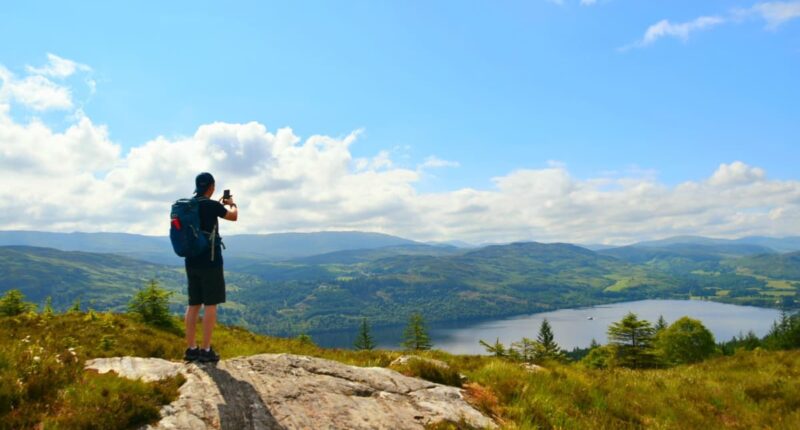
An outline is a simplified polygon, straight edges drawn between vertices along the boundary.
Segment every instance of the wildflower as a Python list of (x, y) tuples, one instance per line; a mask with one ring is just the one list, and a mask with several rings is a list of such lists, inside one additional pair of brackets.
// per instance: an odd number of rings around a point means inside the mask
[(40, 357), (38, 356), (34, 356), (33, 359), (33, 361), (39, 362), (40, 361)]

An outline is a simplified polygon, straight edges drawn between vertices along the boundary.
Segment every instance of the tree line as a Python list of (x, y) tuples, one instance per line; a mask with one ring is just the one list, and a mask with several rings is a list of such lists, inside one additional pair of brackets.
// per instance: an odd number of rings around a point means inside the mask
[[(761, 339), (752, 332), (741, 334), (726, 342), (716, 343), (713, 335), (699, 320), (683, 317), (668, 325), (662, 317), (654, 324), (630, 312), (607, 329), (608, 343), (602, 346), (594, 340), (588, 348), (577, 348), (569, 352), (560, 347), (556, 342), (552, 327), (547, 319), (542, 320), (536, 339), (523, 338), (506, 346), (497, 339), (493, 344), (480, 339), (480, 343), (491, 355), (511, 360), (537, 364), (549, 361), (578, 361), (592, 368), (620, 367), (633, 368), (653, 368), (695, 363), (716, 355), (732, 355), (738, 350), (752, 350), (758, 348), (770, 350), (780, 350), (800, 348), (800, 313), (791, 314), (784, 310), (778, 320), (774, 322), (768, 334)], [(169, 310), (169, 298), (171, 293), (158, 286), (157, 282), (151, 281), (137, 293), (128, 304), (129, 312), (146, 323), (166, 330), (179, 330)], [(405, 349), (417, 351), (428, 350), (433, 347), (424, 318), (418, 313), (412, 313), (404, 330), (402, 345)], [(22, 293), (18, 290), (8, 290), (0, 299), (0, 316), (14, 316), (24, 313), (37, 311), (38, 306), (25, 301)], [(353, 346), (358, 350), (373, 350), (377, 344), (371, 332), (367, 318), (363, 318)], [(41, 311), (42, 315), (53, 315), (52, 301), (48, 297)], [(78, 298), (66, 312), (81, 312), (81, 304)], [(305, 334), (300, 337), (310, 342), (311, 338)], [(90, 317), (94, 311), (88, 309)]]

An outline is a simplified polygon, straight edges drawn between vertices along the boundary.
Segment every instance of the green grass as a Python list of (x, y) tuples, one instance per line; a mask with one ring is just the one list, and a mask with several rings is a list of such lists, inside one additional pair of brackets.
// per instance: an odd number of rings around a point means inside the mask
[(797, 282), (790, 281), (784, 280), (779, 280), (771, 279), (767, 281), (767, 288), (777, 289), (792, 290), (796, 290), (797, 286)]
[[(516, 363), (492, 357), (455, 355), (435, 350), (422, 352), (417, 355), (446, 362), (451, 368), (446, 371), (420, 364), (397, 369), (407, 374), (457, 386), (462, 384), (459, 374), (465, 375), (468, 382), (463, 385), (467, 400), (502, 423), (503, 429), (619, 429), (800, 428), (800, 351), (767, 352), (759, 350), (716, 358), (699, 364), (658, 370), (588, 369), (579, 364), (545, 364), (546, 372), (529, 372)], [(173, 400), (182, 381), (180, 377), (156, 383), (145, 383), (83, 371), (83, 362), (89, 358), (128, 355), (180, 360), (184, 347), (181, 335), (154, 329), (124, 315), (76, 313), (45, 318), (35, 314), (0, 318), (0, 425), (1, 429), (64, 428), (133, 428), (157, 420), (158, 407)], [(325, 358), (354, 365), (387, 367), (402, 351), (359, 351), (320, 348), (306, 341), (260, 336), (238, 327), (219, 326), (214, 335), (214, 346), (224, 358), (265, 353), (293, 353)], [(467, 429), (460, 423), (439, 423), (437, 428)]]

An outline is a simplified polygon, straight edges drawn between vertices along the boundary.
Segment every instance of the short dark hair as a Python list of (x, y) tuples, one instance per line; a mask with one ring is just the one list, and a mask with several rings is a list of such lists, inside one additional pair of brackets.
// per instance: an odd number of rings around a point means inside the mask
[(196, 176), (195, 183), (196, 187), (195, 190), (195, 194), (204, 194), (211, 185), (215, 184), (214, 177), (210, 173), (206, 172), (202, 172)]

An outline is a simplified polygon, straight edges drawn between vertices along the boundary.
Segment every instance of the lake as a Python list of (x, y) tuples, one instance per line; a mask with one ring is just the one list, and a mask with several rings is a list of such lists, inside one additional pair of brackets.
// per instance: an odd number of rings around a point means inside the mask
[[(594, 338), (601, 344), (606, 343), (606, 330), (611, 323), (618, 321), (629, 311), (654, 323), (661, 314), (669, 324), (685, 315), (700, 320), (714, 335), (717, 341), (729, 340), (732, 336), (752, 330), (760, 337), (766, 334), (774, 321), (779, 318), (780, 311), (773, 309), (743, 306), (696, 300), (643, 300), (581, 308), (563, 309), (554, 311), (509, 317), (490, 321), (442, 323), (429, 325), (429, 333), (435, 348), (458, 354), (485, 354), (485, 349), (478, 344), (481, 338), (491, 344), (498, 338), (507, 345), (524, 337), (536, 339), (542, 319), (547, 318), (551, 324), (556, 340), (561, 347), (569, 350), (575, 347), (587, 347)], [(311, 333), (314, 342), (323, 347), (351, 348), (356, 333), (356, 329), (343, 332)], [(404, 326), (373, 328), (372, 333), (380, 349), (399, 349)]]

